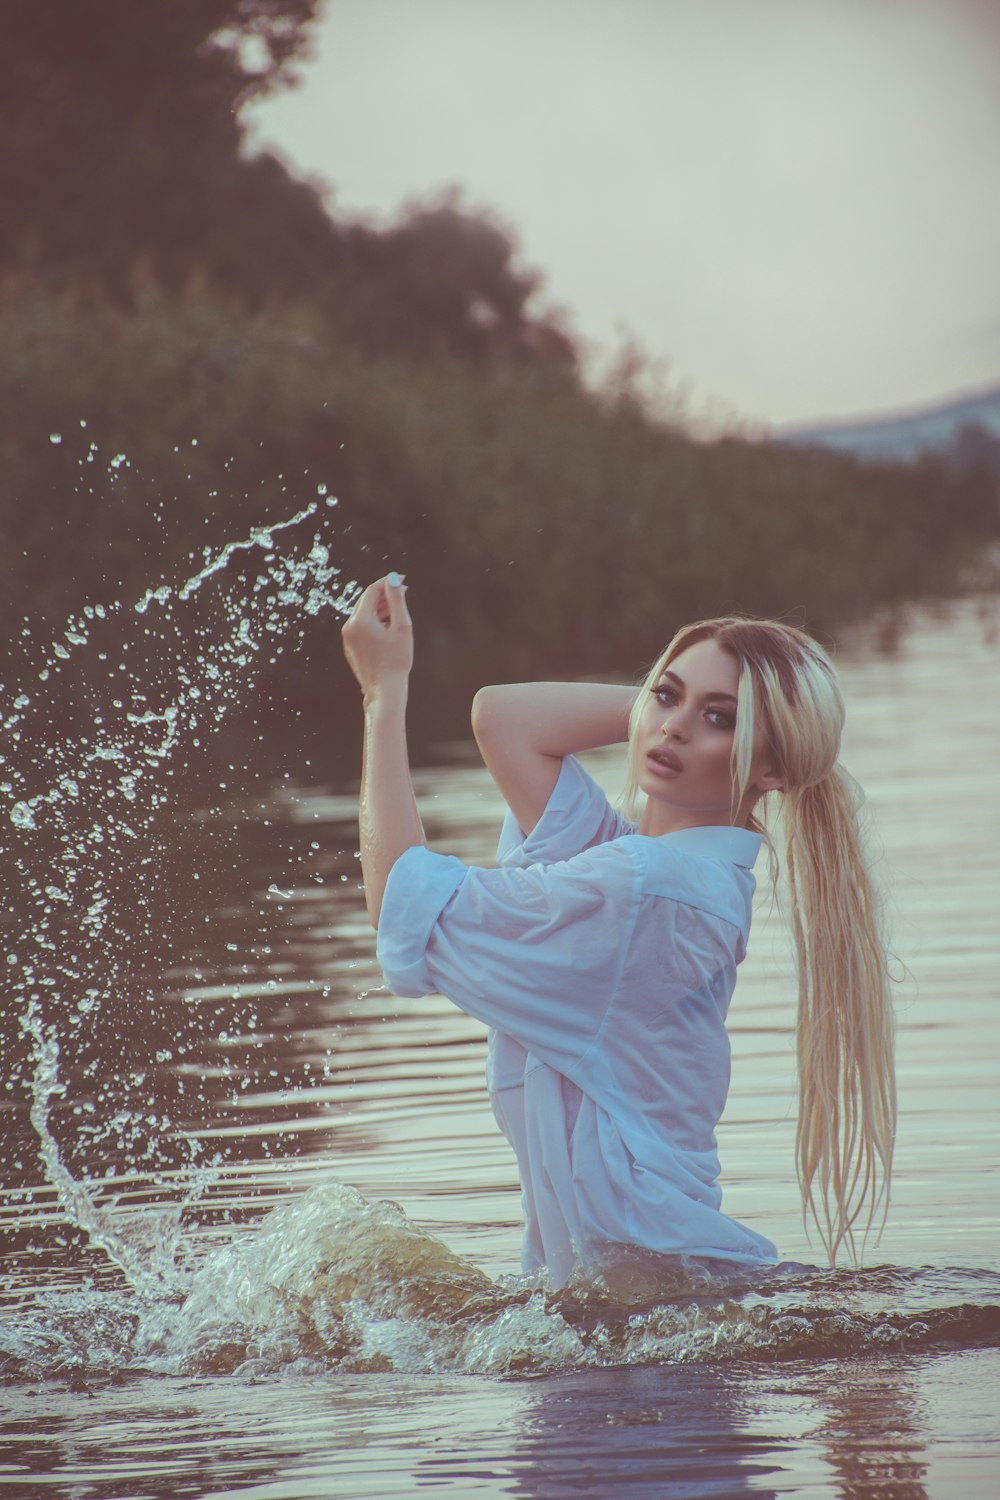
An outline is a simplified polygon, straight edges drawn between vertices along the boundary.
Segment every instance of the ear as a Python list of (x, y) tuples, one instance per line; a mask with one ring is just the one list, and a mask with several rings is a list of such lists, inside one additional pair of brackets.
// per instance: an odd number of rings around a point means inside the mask
[(754, 787), (758, 794), (762, 795), (771, 791), (784, 791), (784, 779), (768, 764), (754, 780)]

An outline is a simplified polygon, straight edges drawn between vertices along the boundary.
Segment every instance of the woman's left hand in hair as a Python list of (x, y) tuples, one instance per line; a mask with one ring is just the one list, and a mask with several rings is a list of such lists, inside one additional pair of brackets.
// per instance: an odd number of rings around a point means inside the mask
[(360, 596), (342, 630), (342, 638), (345, 656), (367, 699), (372, 698), (388, 686), (405, 686), (413, 663), (413, 643), (412, 624), (405, 598), (405, 584), (390, 583), (390, 578), (400, 576), (391, 574), (369, 585)]

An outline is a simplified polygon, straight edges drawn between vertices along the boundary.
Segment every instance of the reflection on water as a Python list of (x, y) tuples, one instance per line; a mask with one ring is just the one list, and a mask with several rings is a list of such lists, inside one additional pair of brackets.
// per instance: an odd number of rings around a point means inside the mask
[[(4, 1187), (0, 1208), (6, 1250), (0, 1373), (7, 1382), (0, 1445), (12, 1492), (103, 1496), (223, 1492), (402, 1494), (445, 1483), (458, 1495), (680, 1495), (981, 1496), (998, 1448), (991, 1417), (975, 1400), (1000, 1375), (1000, 1285), (996, 1196), (984, 1187), (996, 1165), (995, 1066), (987, 1046), (998, 966), (995, 772), (990, 751), (1000, 733), (997, 654), (967, 609), (921, 625), (900, 656), (844, 663), (850, 717), (845, 759), (871, 793), (891, 885), (894, 944), (906, 971), (899, 988), (901, 1120), (895, 1198), (887, 1232), (864, 1272), (821, 1273), (801, 1228), (793, 1169), (792, 970), (779, 915), (763, 900), (732, 1014), (735, 1082), (720, 1137), (727, 1210), (775, 1238), (790, 1264), (739, 1285), (685, 1277), (611, 1297), (589, 1287), (554, 1295), (515, 1276), (520, 1220), (514, 1163), (484, 1100), (482, 1030), (442, 1000), (397, 1000), (382, 989), (360, 890), (352, 789), (312, 788), (300, 766), (265, 790), (233, 772), (173, 821), (152, 801), (141, 842), (121, 833), (98, 892), (83, 860), (84, 923), (69, 915), (66, 847), (121, 812), (123, 766), (95, 762), (101, 816), (36, 801), (34, 827), (14, 824), (26, 884), (19, 966), (59, 984), (19, 987), (5, 1017)], [(431, 843), (474, 862), (491, 860), (501, 808), (491, 782), (464, 746), (416, 780)], [(22, 803), (59, 783), (37, 764), (18, 791)], [(585, 758), (610, 791), (617, 789), (618, 755)], [(169, 757), (154, 767), (143, 751), (152, 787), (166, 786)], [(62, 884), (44, 873), (57, 854)]]
[(843, 1497), (888, 1492), (902, 1500), (925, 1500), (927, 1493), (924, 1483), (927, 1471), (920, 1405), (913, 1374), (894, 1363), (851, 1361), (838, 1364), (833, 1381), (822, 1392), (824, 1416), (816, 1435), (825, 1451)]
[[(54, 1388), (18, 1391), (0, 1426), (21, 1477), (5, 1469), (5, 1489), (20, 1498), (45, 1493), (117, 1497), (232, 1494), (373, 1496), (393, 1500), (443, 1485), (459, 1496), (567, 1497), (583, 1494), (657, 1500), (661, 1497), (812, 1496), (899, 1500), (980, 1500), (994, 1492), (995, 1467), (982, 1455), (994, 1429), (966, 1421), (960, 1407), (942, 1404), (935, 1390), (948, 1392), (950, 1371), (942, 1368), (936, 1389), (921, 1393), (920, 1375), (903, 1377), (905, 1403), (883, 1401), (900, 1371), (889, 1361), (866, 1361), (862, 1368), (844, 1366), (845, 1379), (856, 1381), (859, 1403), (868, 1392), (872, 1409), (850, 1426), (824, 1421), (823, 1375), (813, 1367), (775, 1375), (755, 1370), (661, 1366), (559, 1375), (540, 1381), (501, 1383), (441, 1376), (375, 1375), (341, 1378), (298, 1372), (290, 1379), (233, 1387), (229, 1379), (141, 1379), (85, 1394)], [(970, 1391), (998, 1374), (996, 1364), (964, 1370), (958, 1379)]]

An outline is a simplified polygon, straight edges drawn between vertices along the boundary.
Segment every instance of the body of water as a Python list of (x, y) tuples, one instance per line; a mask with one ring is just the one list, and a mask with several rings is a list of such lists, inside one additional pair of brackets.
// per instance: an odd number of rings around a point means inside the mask
[[(520, 1219), (515, 1163), (492, 1118), (483, 1087), (485, 1031), (442, 999), (398, 1000), (382, 987), (359, 881), (355, 787), (321, 785), (322, 767), (295, 766), (266, 786), (220, 775), (211, 795), (183, 796), (195, 741), (170, 759), (181, 721), (160, 716), (140, 763), (155, 791), (138, 819), (132, 766), (86, 750), (86, 765), (115, 775), (117, 823), (68, 792), (44, 825), (44, 787), (76, 772), (53, 752), (49, 781), (23, 774), (15, 823), (26, 902), (10, 969), (20, 975), (5, 1016), (4, 1182), (0, 1210), (5, 1249), (0, 1348), (0, 1487), (15, 1496), (120, 1497), (203, 1495), (402, 1497), (440, 1489), (457, 1496), (808, 1497), (979, 1500), (1000, 1492), (1000, 1238), (997, 1009), (1000, 873), (996, 748), (1000, 740), (1000, 655), (977, 609), (967, 604), (919, 620), (895, 656), (845, 655), (842, 667), (850, 720), (843, 760), (869, 791), (898, 972), (900, 1122), (893, 1201), (886, 1230), (860, 1270), (824, 1270), (802, 1227), (794, 1169), (794, 986), (787, 937), (762, 880), (752, 944), (732, 1007), (733, 1087), (719, 1135), (726, 1211), (776, 1240), (785, 1262), (775, 1270), (720, 1282), (693, 1274), (611, 1290), (571, 1285), (556, 1294), (517, 1275)], [(430, 845), (473, 862), (491, 863), (503, 805), (470, 744), (451, 746), (415, 778)], [(113, 834), (118, 839), (101, 885), (67, 879)], [(611, 794), (619, 787), (621, 753), (581, 757)], [(74, 889), (88, 892), (74, 926)]]

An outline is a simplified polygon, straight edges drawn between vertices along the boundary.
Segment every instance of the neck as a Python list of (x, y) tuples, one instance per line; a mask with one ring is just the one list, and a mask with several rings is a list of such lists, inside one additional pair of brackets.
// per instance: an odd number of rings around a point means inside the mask
[(648, 837), (658, 837), (684, 829), (709, 826), (729, 826), (748, 828), (756, 797), (745, 798), (735, 819), (730, 815), (728, 809), (716, 808), (696, 809), (681, 809), (665, 806), (648, 797), (637, 827), (638, 834)]

